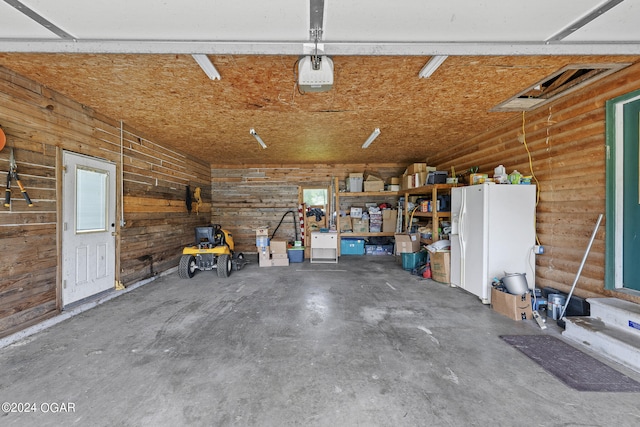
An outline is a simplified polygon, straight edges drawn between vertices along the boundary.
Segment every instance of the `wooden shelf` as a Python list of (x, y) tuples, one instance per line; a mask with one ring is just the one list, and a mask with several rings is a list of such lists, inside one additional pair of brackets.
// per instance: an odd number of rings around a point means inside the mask
[(405, 201), (405, 208), (404, 212), (405, 218), (405, 223), (408, 227), (410, 226), (409, 221), (412, 215), (415, 217), (432, 218), (432, 239), (421, 239), (421, 242), (425, 244), (430, 244), (441, 239), (438, 231), (439, 225), (439, 221), (444, 218), (451, 218), (451, 211), (440, 211), (434, 210), (431, 212), (420, 212), (416, 210), (412, 214), (408, 207), (408, 199), (410, 195), (426, 195), (431, 201), (431, 206), (437, 206), (438, 193), (450, 193), (452, 188), (458, 187), (458, 184), (432, 184), (410, 189), (402, 190), (399, 193), (404, 195)]
[[(344, 198), (370, 198), (375, 199), (392, 198), (397, 199), (400, 193), (396, 191), (379, 191), (347, 192), (335, 191), (335, 208), (336, 212), (339, 212), (340, 206), (340, 200)], [(338, 215), (336, 219), (336, 227), (338, 230), (338, 238), (357, 238), (380, 237), (393, 237), (395, 233), (393, 232), (340, 232), (340, 216)], [(339, 188), (338, 178), (336, 176), (334, 183), (336, 189)], [(338, 246), (338, 253), (340, 256), (340, 243)], [(397, 215), (401, 215), (400, 211)]]
[(339, 197), (397, 197), (399, 192), (393, 191), (383, 191), (381, 192), (339, 192)]
[[(411, 195), (427, 195), (432, 201), (432, 205), (434, 205), (439, 193), (450, 193), (451, 188), (458, 187), (458, 184), (431, 184), (415, 188), (396, 191), (354, 192), (344, 192), (336, 191), (336, 211), (339, 211), (340, 199), (347, 197), (356, 198), (372, 198), (399, 197), (404, 196), (405, 200), (404, 218), (407, 225), (412, 212), (408, 211), (408, 197)], [(417, 211), (413, 213), (414, 217), (423, 217), (432, 218), (434, 225), (433, 239), (422, 239), (422, 243), (429, 244), (440, 239), (437, 230), (438, 230), (439, 220), (443, 218), (451, 218), (451, 212), (447, 211), (419, 212)], [(395, 232), (382, 232), (378, 233), (366, 232), (338, 232), (338, 238), (347, 237), (359, 238), (374, 237), (390, 237), (394, 236)], [(340, 218), (338, 217), (336, 225), (339, 231), (340, 223)], [(335, 177), (335, 188), (338, 188), (338, 179)], [(404, 213), (398, 212), (398, 216)]]
[(432, 184), (423, 186), (409, 189), (401, 190), (397, 193), (402, 194), (412, 195), (421, 194), (428, 194), (434, 191), (443, 190), (449, 190), (456, 187), (461, 186), (458, 184)]
[[(413, 215), (416, 217), (433, 217), (434, 212), (420, 212), (416, 211)], [(449, 211), (438, 211), (437, 213), (439, 218), (450, 217), (451, 217), (451, 212)]]
[(340, 233), (339, 233), (341, 238), (344, 237), (344, 238), (355, 237), (393, 237), (395, 233), (393, 232), (342, 232)]

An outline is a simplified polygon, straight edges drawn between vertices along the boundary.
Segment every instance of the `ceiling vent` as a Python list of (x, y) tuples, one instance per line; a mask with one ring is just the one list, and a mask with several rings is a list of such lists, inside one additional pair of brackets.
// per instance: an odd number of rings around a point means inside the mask
[(528, 111), (540, 106), (596, 81), (621, 69), (629, 65), (627, 62), (622, 64), (569, 65), (524, 90), (515, 96), (499, 104), (489, 111), (495, 112), (516, 111)]

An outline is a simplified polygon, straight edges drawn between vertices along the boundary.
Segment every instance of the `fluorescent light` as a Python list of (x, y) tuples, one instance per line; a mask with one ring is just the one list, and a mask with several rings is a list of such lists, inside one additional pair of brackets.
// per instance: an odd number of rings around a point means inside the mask
[(380, 133), (380, 129), (379, 128), (375, 128), (374, 130), (362, 146), (363, 150), (364, 148), (368, 148), (373, 141), (377, 138)]
[(250, 128), (250, 133), (258, 142), (263, 149), (266, 149), (267, 147), (267, 146), (261, 138), (256, 132), (253, 128), (251, 130)]
[(221, 76), (213, 64), (210, 60), (207, 55), (201, 54), (193, 54), (192, 56), (198, 64), (206, 74), (211, 80), (220, 80)]
[(440, 66), (447, 58), (448, 56), (437, 55), (432, 57), (422, 69), (419, 73), (419, 78), (429, 78)]

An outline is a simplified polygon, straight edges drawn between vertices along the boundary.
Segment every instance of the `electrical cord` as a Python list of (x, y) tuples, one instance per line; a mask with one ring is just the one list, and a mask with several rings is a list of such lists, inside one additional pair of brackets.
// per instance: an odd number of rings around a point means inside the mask
[[(540, 194), (540, 185), (538, 180), (535, 174), (533, 167), (531, 154), (526, 141), (525, 120), (525, 110), (522, 113), (522, 127), (523, 143), (528, 156), (529, 165), (532, 176), (536, 184), (536, 202), (535, 206), (537, 207), (539, 202)], [(535, 239), (537, 244), (540, 245), (540, 243), (537, 232), (537, 228), (535, 225), (535, 215), (534, 219)]]

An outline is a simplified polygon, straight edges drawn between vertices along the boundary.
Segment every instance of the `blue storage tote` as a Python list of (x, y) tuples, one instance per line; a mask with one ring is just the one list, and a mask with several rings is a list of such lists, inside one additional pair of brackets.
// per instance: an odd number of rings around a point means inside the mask
[(341, 238), (341, 255), (364, 255), (365, 251), (365, 243), (364, 239), (360, 238)]
[(365, 254), (368, 255), (393, 255), (394, 244), (386, 245), (371, 245), (367, 244), (366, 246), (365, 244)]
[(403, 269), (409, 271), (420, 266), (421, 265), (426, 263), (427, 259), (427, 251), (419, 251), (421, 252), (406, 253), (402, 253), (402, 261)]
[(296, 246), (294, 247), (288, 248), (288, 256), (290, 263), (300, 263), (304, 262), (304, 247), (300, 246)]

